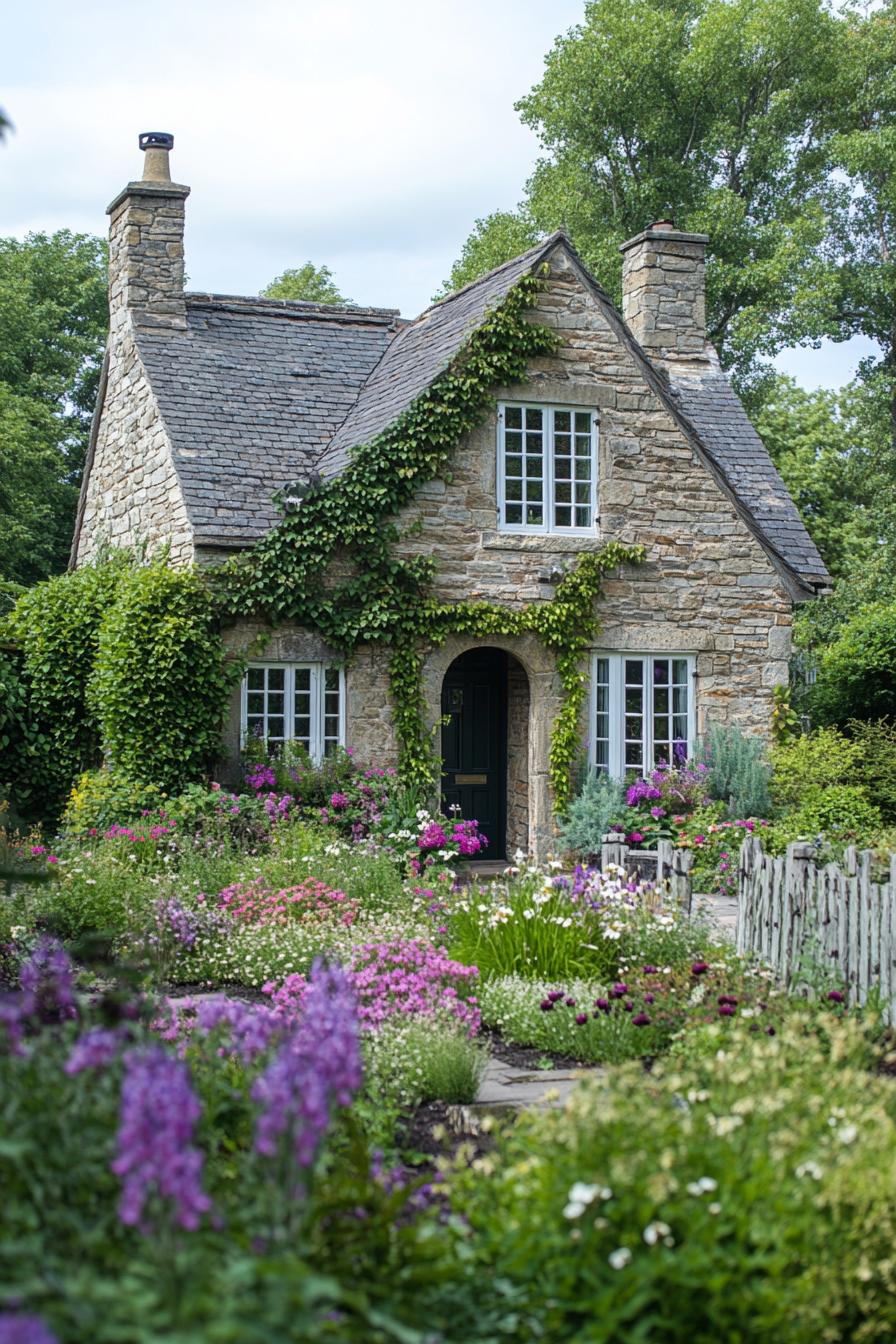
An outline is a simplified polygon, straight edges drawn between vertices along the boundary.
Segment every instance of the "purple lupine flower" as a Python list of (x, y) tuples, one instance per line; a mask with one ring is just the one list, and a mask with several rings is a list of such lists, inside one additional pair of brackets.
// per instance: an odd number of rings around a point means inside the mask
[(284, 1024), (283, 1015), (267, 1005), (249, 1004), (223, 997), (200, 1001), (197, 1012), (197, 1027), (206, 1034), (222, 1026), (228, 1029), (232, 1050), (245, 1063), (250, 1063), (267, 1050), (273, 1039), (282, 1032)]
[(23, 963), (20, 973), (20, 983), (24, 998), (23, 1011), (29, 1016), (38, 1015), (43, 1021), (56, 1021), (76, 1016), (73, 981), (73, 969), (71, 961), (61, 943), (54, 938), (43, 936), (31, 956)]
[(116, 1156), (110, 1168), (122, 1178), (123, 1185), (118, 1214), (122, 1222), (148, 1232), (150, 1228), (142, 1222), (146, 1201), (154, 1194), (169, 1202), (177, 1225), (194, 1231), (212, 1203), (201, 1187), (203, 1155), (192, 1143), (194, 1127), (203, 1109), (192, 1087), (189, 1071), (184, 1063), (169, 1056), (161, 1046), (131, 1051), (125, 1056), (125, 1074), (122, 1091)]
[(0, 1312), (0, 1344), (57, 1344), (57, 1338), (48, 1328), (39, 1316), (25, 1314)]
[(156, 926), (160, 934), (168, 934), (181, 946), (189, 950), (194, 946), (199, 928), (199, 920), (196, 913), (185, 908), (176, 896), (160, 898), (154, 903), (153, 912)]
[(332, 1104), (347, 1106), (362, 1083), (362, 1065), (358, 1038), (359, 1028), (357, 1001), (345, 972), (338, 966), (329, 967), (319, 960), (312, 966), (301, 1021), (253, 1085), (252, 1097), (260, 1106), (256, 1127), (255, 1149), (264, 1156), (276, 1156), (281, 1138), (286, 1137), (298, 1168), (310, 1167), (329, 1126)]
[(26, 1005), (24, 997), (21, 993), (10, 993), (0, 996), (0, 1049), (12, 1055), (24, 1055), (25, 1051), (22, 1043)]
[(97, 1028), (84, 1033), (75, 1043), (64, 1066), (64, 1072), (71, 1076), (88, 1069), (92, 1070), (105, 1068), (115, 1058), (122, 1041), (121, 1030)]

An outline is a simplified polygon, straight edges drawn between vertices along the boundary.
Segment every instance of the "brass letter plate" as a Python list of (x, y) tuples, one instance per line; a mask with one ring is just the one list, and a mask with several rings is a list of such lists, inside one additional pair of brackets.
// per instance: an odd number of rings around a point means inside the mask
[(456, 774), (455, 779), (455, 785), (487, 785), (487, 775), (483, 774)]

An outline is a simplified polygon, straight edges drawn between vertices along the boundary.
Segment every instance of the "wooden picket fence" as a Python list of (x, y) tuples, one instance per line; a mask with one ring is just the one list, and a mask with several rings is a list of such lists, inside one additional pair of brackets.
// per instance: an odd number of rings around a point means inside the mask
[(668, 880), (672, 899), (690, 914), (692, 899), (691, 871), (693, 863), (693, 851), (675, 848), (670, 840), (660, 840), (655, 851), (630, 848), (618, 833), (609, 833), (603, 837), (599, 865), (604, 871), (610, 863), (617, 865), (630, 874), (659, 882)]
[(782, 859), (766, 855), (758, 838), (748, 837), (742, 844), (739, 863), (739, 894), (736, 945), (739, 953), (756, 955), (774, 969), (786, 984), (800, 979), (800, 969), (813, 961), (831, 961), (845, 984), (849, 1003), (864, 1003), (872, 987), (878, 987), (888, 1022), (896, 1022), (896, 854), (891, 854), (887, 882), (872, 882), (872, 852), (846, 849), (843, 864), (818, 864), (813, 844), (792, 843)]

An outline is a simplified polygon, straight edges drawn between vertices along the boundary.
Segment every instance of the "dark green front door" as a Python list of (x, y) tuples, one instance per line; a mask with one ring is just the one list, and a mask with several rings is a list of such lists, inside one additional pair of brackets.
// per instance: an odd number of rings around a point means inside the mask
[(505, 858), (507, 751), (506, 654), (499, 649), (471, 650), (454, 661), (445, 676), (442, 693), (442, 713), (449, 719), (442, 729), (443, 795), (445, 808), (458, 807), (463, 818), (476, 820), (490, 844), (478, 857), (489, 859)]

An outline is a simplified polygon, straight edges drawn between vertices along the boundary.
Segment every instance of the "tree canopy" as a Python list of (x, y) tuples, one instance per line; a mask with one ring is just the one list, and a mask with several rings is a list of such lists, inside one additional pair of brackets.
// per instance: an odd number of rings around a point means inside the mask
[(893, 349), (896, 287), (892, 276), (896, 142), (896, 0), (869, 14), (858, 8), (833, 13), (822, 0), (589, 0), (583, 23), (561, 36), (546, 57), (543, 79), (517, 105), (524, 122), (538, 133), (543, 149), (517, 212), (498, 212), (477, 221), (446, 286), (453, 289), (519, 251), (521, 244), (563, 226), (611, 296), (620, 299), (620, 242), (670, 213), (680, 228), (709, 234), (707, 286), (709, 336), (743, 388), (749, 389), (767, 358), (789, 345), (862, 333)]
[(107, 323), (106, 244), (100, 239), (63, 230), (54, 234), (30, 234), (23, 240), (0, 238), (0, 578), (27, 585), (62, 568), (67, 560), (77, 494), (95, 401)]
[(334, 282), (331, 270), (325, 264), (318, 267), (308, 260), (300, 267), (286, 270), (261, 291), (263, 297), (297, 300), (326, 304), (339, 305), (351, 304), (353, 301), (343, 296)]

